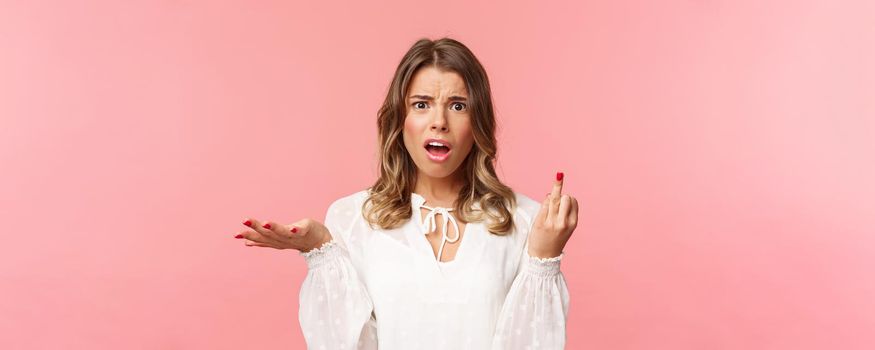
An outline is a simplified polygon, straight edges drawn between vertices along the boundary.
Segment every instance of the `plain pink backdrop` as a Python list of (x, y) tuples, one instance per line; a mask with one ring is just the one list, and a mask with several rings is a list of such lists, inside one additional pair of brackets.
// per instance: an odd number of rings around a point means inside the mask
[(571, 291), (568, 349), (870, 349), (875, 347), (875, 73), (875, 5), (870, 1), (742, 1), (408, 2), (164, 1), (1, 1), (0, 6), (0, 213), (5, 236), (0, 253), (0, 344), (7, 349), (304, 349), (297, 318), (298, 289), (307, 269), (297, 252), (250, 247), (233, 238), (247, 216), (289, 223), (307, 217), (322, 220), (331, 201), (369, 186), (377, 176), (375, 116), (398, 61), (417, 38), (451, 36), (471, 47), (491, 77), (499, 124), (499, 176), (517, 191), (539, 200), (549, 190), (554, 172), (566, 172), (566, 192), (581, 200), (580, 224), (566, 249), (563, 270)]

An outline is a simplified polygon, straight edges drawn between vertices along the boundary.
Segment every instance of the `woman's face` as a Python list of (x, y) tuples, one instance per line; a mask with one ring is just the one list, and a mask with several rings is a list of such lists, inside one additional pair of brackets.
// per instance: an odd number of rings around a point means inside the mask
[[(473, 146), (473, 137), (466, 85), (462, 77), (456, 72), (440, 70), (432, 66), (419, 68), (412, 78), (406, 98), (406, 114), (403, 132), (404, 145), (422, 175), (438, 178), (442, 178), (452, 175), (465, 159)], [(446, 147), (435, 147), (427, 145), (432, 138)]]

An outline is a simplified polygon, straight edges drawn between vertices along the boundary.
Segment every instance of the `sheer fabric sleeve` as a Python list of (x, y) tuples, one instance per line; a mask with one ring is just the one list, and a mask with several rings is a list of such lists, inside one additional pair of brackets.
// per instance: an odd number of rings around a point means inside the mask
[(561, 259), (565, 256), (564, 252), (555, 257), (543, 259), (529, 256), (527, 242), (523, 248), (517, 273), (500, 312), (493, 341), (493, 350), (520, 349), (564, 349), (566, 340), (566, 323), (570, 300), (568, 288), (560, 267)]
[(356, 212), (351, 200), (343, 198), (330, 204), (325, 220), (325, 225), (334, 238), (322, 246), (305, 253), (300, 253), (304, 258), (308, 267), (308, 272), (301, 286), (299, 302), (299, 321), (308, 349), (377, 349), (376, 323), (372, 315), (373, 305), (365, 287), (360, 279), (346, 244), (353, 218)]

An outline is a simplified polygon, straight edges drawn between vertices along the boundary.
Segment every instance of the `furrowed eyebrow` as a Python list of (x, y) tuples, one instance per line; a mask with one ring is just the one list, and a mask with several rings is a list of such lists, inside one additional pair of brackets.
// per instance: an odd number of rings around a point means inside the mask
[[(434, 100), (434, 97), (427, 95), (413, 95), (408, 98), (409, 99), (419, 99), (431, 101)], [(452, 96), (448, 98), (451, 101), (467, 101), (467, 98), (462, 96)]]

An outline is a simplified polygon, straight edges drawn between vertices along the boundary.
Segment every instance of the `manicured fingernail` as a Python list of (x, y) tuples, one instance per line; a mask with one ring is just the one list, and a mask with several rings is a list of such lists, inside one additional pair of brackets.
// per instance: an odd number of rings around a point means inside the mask
[(242, 234), (238, 234), (234, 237), (238, 239), (243, 238), (243, 235)]
[(243, 223), (243, 224), (247, 226), (251, 227), (251, 221), (248, 220)]
[(557, 172), (556, 176), (556, 180), (559, 181), (561, 181), (564, 177), (564, 173), (562, 172)]
[(291, 231), (292, 233), (296, 233), (297, 232), (297, 228), (296, 227), (292, 227)]
[(262, 228), (269, 229), (271, 228), (271, 225), (268, 223), (262, 226), (264, 227)]

